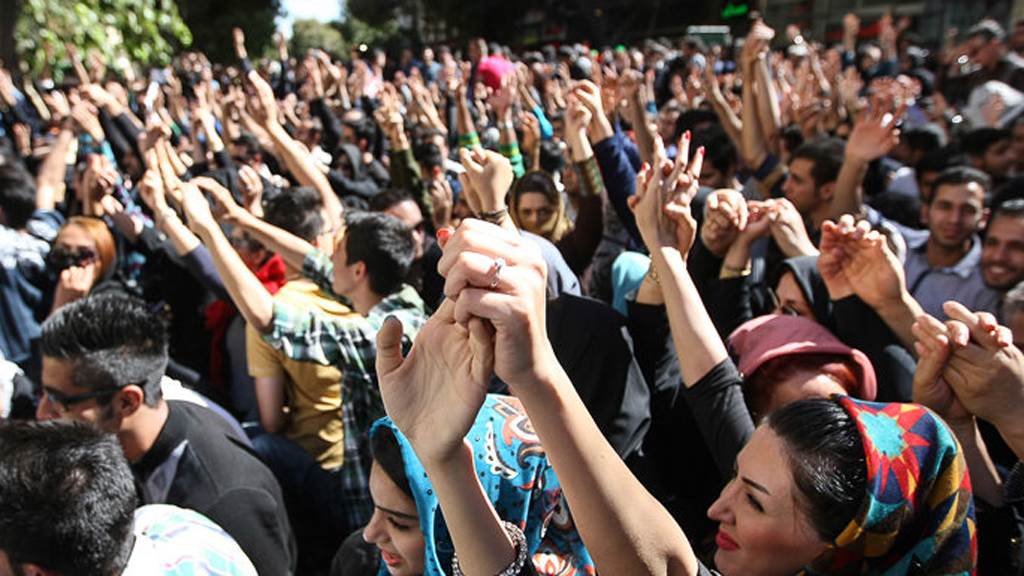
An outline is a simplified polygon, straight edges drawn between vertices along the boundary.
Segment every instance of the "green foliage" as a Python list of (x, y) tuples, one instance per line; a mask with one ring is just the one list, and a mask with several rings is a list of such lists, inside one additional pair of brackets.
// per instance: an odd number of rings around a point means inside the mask
[(342, 34), (334, 25), (320, 22), (313, 19), (296, 19), (293, 24), (293, 34), (289, 44), (289, 52), (297, 57), (301, 57), (311, 48), (319, 48), (324, 50), (335, 57), (345, 56), (348, 46)]
[(45, 44), (49, 43), (58, 62), (67, 60), (63, 44), (67, 41), (75, 45), (83, 56), (89, 49), (98, 49), (108, 63), (121, 56), (146, 64), (166, 65), (179, 46), (188, 46), (192, 40), (192, 34), (181, 18), (174, 0), (24, 0), (15, 33), (18, 52), (31, 71), (40, 71), (47, 58)]
[(345, 12), (349, 18), (355, 18), (362, 24), (371, 28), (385, 28), (391, 25), (396, 15), (397, 10), (402, 7), (403, 0), (346, 0)]
[(232, 64), (236, 59), (233, 46), (231, 30), (236, 26), (245, 32), (247, 49), (250, 57), (255, 58), (268, 52), (273, 46), (273, 34), (276, 28), (274, 21), (281, 11), (280, 0), (177, 0), (182, 16), (192, 31), (194, 38), (193, 47), (205, 53), (211, 60)]
[(398, 20), (394, 18), (373, 26), (359, 19), (350, 16), (341, 25), (342, 31), (349, 43), (354, 45), (365, 44), (376, 47), (389, 46), (397, 40), (401, 32)]

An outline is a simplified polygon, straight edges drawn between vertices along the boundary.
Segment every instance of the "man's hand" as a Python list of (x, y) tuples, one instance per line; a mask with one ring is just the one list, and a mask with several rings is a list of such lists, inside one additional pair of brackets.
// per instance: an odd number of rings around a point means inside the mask
[(711, 253), (719, 257), (723, 257), (740, 233), (746, 227), (749, 214), (746, 199), (738, 191), (726, 189), (713, 191), (706, 199), (704, 211), (704, 217), (700, 232), (702, 242)]
[(163, 180), (159, 172), (155, 167), (151, 167), (145, 172), (136, 189), (144, 202), (158, 218), (169, 208), (165, 197)]
[(969, 412), (996, 425), (1004, 435), (1019, 433), (1024, 424), (1024, 356), (1013, 344), (1013, 339), (1009, 329), (999, 325), (991, 314), (984, 312), (972, 313), (956, 301), (945, 303), (944, 310), (950, 317), (950, 331), (960, 335), (949, 339), (953, 345), (947, 369), (943, 371), (943, 377)]
[(94, 262), (81, 266), (72, 266), (62, 271), (55, 289), (53, 308), (55, 310), (66, 304), (76, 301), (87, 296), (97, 279), (98, 263)]
[(206, 197), (194, 181), (183, 183), (181, 189), (182, 207), (190, 229), (201, 237), (205, 233), (216, 229), (219, 234), (218, 224), (211, 211)]
[[(464, 191), (470, 194), (467, 200), (471, 208), (478, 214), (494, 212), (506, 207), (505, 198), (514, 179), (514, 174), (511, 164), (507, 158), (493, 151), (488, 151), (478, 147), (471, 150), (464, 148), (459, 150), (461, 162), (466, 169), (464, 177)], [(469, 186), (465, 186), (468, 181)]]
[(884, 96), (877, 99), (868, 107), (863, 112), (860, 119), (853, 128), (846, 145), (845, 156), (848, 161), (866, 164), (889, 153), (899, 140), (899, 131), (896, 125), (896, 120), (902, 115), (906, 108), (906, 104), (902, 104), (890, 117), (888, 113), (892, 106), (893, 100), (891, 96)]
[(248, 73), (247, 77), (256, 91), (255, 98), (249, 98), (250, 112), (253, 118), (263, 127), (267, 129), (279, 127), (278, 112), (276, 100), (272, 89), (266, 81), (254, 70)]
[[(214, 179), (207, 177), (197, 177), (190, 182), (200, 190), (207, 192), (213, 200), (215, 205), (215, 215), (217, 219), (230, 224), (237, 225), (242, 223), (250, 213), (244, 208), (238, 205), (229, 191)], [(209, 208), (207, 203), (207, 213)]]
[(899, 261), (889, 248), (884, 235), (870, 229), (870, 224), (863, 220), (855, 224), (851, 215), (844, 215), (839, 223), (827, 222), (823, 225), (818, 268), (833, 300), (838, 300), (854, 293), (872, 308), (879, 309), (903, 300), (907, 294), (903, 269)]
[(105, 134), (99, 121), (97, 110), (92, 105), (85, 101), (79, 101), (71, 108), (71, 116), (79, 130), (86, 133), (97, 143), (101, 142), (105, 140)]
[(243, 165), (238, 169), (239, 179), (239, 187), (243, 195), (245, 207), (249, 212), (259, 217), (263, 216), (262, 199), (264, 188), (262, 179), (255, 169), (247, 165)]
[(769, 200), (769, 210), (768, 217), (772, 236), (784, 254), (788, 258), (807, 255), (815, 255), (819, 253), (808, 235), (803, 218), (790, 201), (784, 198)]
[(913, 333), (916, 339), (914, 346), (919, 359), (913, 378), (913, 400), (933, 410), (951, 425), (969, 422), (973, 417), (956, 395), (943, 375), (947, 369), (952, 349), (955, 345), (950, 341), (955, 338), (963, 339), (966, 335), (966, 330), (962, 326), (948, 325), (944, 324), (928, 314), (924, 314), (913, 324)]

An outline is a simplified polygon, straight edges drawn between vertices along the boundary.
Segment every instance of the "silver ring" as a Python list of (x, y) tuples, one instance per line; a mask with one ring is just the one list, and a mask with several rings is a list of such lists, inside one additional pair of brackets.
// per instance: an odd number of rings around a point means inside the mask
[(491, 269), (492, 279), (490, 283), (490, 288), (493, 289), (497, 286), (500, 280), (500, 273), (507, 264), (506, 260), (502, 257), (494, 259)]

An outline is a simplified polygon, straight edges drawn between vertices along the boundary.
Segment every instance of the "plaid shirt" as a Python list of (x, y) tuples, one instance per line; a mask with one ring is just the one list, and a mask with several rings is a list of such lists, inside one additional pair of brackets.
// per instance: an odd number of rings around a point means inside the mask
[[(263, 338), (293, 359), (337, 366), (342, 373), (342, 420), (344, 431), (344, 463), (341, 468), (342, 495), (346, 503), (351, 527), (363, 526), (369, 521), (373, 508), (368, 488), (368, 478), (371, 461), (369, 454), (369, 431), (372, 424), (385, 414), (375, 372), (376, 335), (387, 316), (394, 315), (403, 323), (403, 347), (407, 352), (427, 317), (422, 299), (412, 287), (404, 284), (401, 289), (387, 296), (364, 317), (338, 317), (325, 315), (315, 310), (303, 310), (275, 300), (272, 331)], [(334, 295), (330, 288), (334, 268), (328, 256), (315, 248), (304, 259), (303, 273), (329, 294)]]

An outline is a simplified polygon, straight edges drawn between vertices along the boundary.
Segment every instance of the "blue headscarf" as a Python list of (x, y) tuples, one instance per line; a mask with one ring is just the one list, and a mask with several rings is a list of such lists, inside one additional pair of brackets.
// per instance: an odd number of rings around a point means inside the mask
[[(561, 487), (519, 400), (508, 396), (488, 395), (467, 437), (473, 448), (475, 468), (485, 491), (501, 519), (515, 523), (523, 530), (530, 555), (539, 574), (553, 576), (596, 575), (593, 563), (576, 529), (563, 497)], [(407, 439), (388, 417), (375, 422), (370, 437), (386, 426), (392, 430), (399, 443), (407, 477), (414, 497), (425, 542), (425, 556), (424, 575), (444, 576), (454, 553), (454, 545), (441, 515), (437, 498), (422, 466)], [(386, 566), (381, 566), (380, 576), (388, 575)]]

